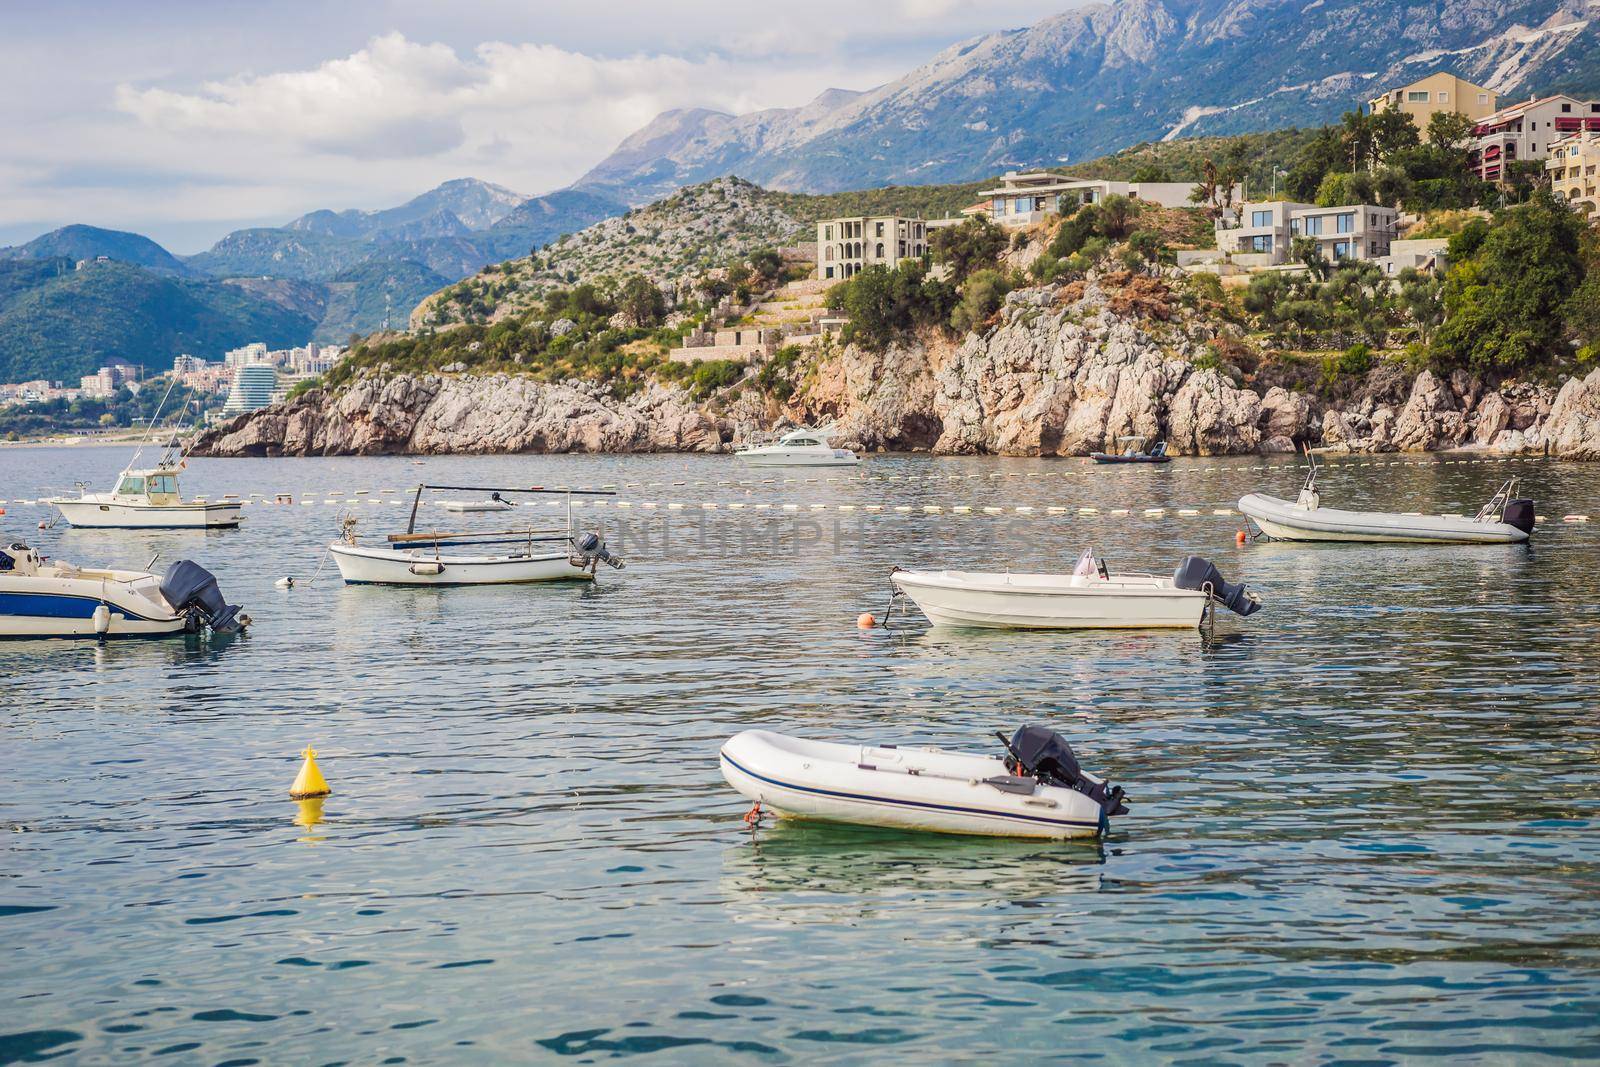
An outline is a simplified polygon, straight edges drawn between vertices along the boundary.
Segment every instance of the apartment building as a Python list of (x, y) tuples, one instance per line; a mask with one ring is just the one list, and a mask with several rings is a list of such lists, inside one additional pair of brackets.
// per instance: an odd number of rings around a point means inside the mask
[(964, 210), (962, 214), (986, 214), (997, 224), (1019, 227), (1041, 222), (1048, 215), (1074, 213), (1081, 205), (1097, 203), (1114, 194), (1169, 207), (1194, 207), (1190, 198), (1197, 184), (1188, 182), (1136, 183), (1091, 179), (1076, 179), (1048, 172), (1013, 172), (1002, 175), (996, 188), (980, 191), (982, 201)]
[(1375, 113), (1392, 109), (1410, 115), (1419, 130), (1425, 130), (1433, 115), (1442, 112), (1460, 114), (1477, 122), (1494, 113), (1498, 107), (1498, 93), (1447, 72), (1437, 72), (1410, 84), (1390, 90), (1368, 101), (1369, 112)]
[(1581, 133), (1569, 134), (1550, 144), (1546, 167), (1550, 177), (1552, 193), (1591, 220), (1600, 219), (1600, 122)]
[(817, 277), (824, 280), (849, 278), (870, 264), (893, 267), (903, 260), (921, 257), (927, 250), (927, 225), (924, 220), (889, 216), (830, 219), (817, 223)]
[(1600, 131), (1600, 101), (1582, 101), (1566, 95), (1551, 95), (1503, 108), (1484, 118), (1473, 129), (1475, 140), (1471, 154), (1471, 164), (1476, 174), (1484, 181), (1499, 182), (1508, 176), (1511, 164), (1520, 160), (1546, 161), (1551, 143), (1573, 133)]
[(1220, 217), (1215, 225), (1219, 251), (1232, 254), (1234, 263), (1245, 266), (1274, 266), (1291, 262), (1293, 243), (1298, 237), (1315, 241), (1323, 257), (1331, 261), (1377, 259), (1388, 256), (1396, 233), (1396, 210), (1369, 204), (1328, 207), (1281, 201), (1243, 204), (1233, 214)]

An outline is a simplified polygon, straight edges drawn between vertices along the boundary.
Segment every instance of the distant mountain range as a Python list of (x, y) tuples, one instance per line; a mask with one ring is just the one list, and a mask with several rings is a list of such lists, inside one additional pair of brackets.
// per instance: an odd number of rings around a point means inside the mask
[(1440, 69), (1453, 70), (1515, 99), (1540, 90), (1600, 93), (1600, 0), (1447, 0), (1421, 5), (1399, 0), (1123, 0), (1085, 6), (1021, 29), (996, 33), (954, 45), (898, 80), (867, 92), (827, 91), (805, 106), (733, 115), (702, 109), (667, 111), (628, 139), (576, 184), (639, 205), (678, 188), (731, 172), (781, 191), (829, 192), (889, 184), (926, 184), (973, 180), (1011, 169), (1077, 162), (1143, 141), (1323, 124), (1383, 89)]
[(234, 231), (200, 254), (179, 258), (143, 235), (72, 224), (0, 253), (0, 380), (69, 379), (91, 372), (111, 355), (163, 370), (180, 351), (215, 359), (225, 348), (260, 339), (275, 345), (346, 341), (351, 335), (371, 332), (387, 321), (403, 325), (412, 308), (426, 296), (494, 262), (520, 257), (556, 238), (627, 210), (625, 205), (601, 193), (567, 190), (532, 199), (477, 179), (456, 179), (389, 210), (313, 211), (283, 226)]

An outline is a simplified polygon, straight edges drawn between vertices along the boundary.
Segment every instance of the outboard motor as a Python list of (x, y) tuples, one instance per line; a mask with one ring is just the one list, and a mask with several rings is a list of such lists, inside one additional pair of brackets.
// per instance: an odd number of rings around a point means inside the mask
[(1534, 501), (1527, 498), (1508, 499), (1502, 510), (1501, 521), (1531, 535), (1534, 529), (1535, 521)]
[(159, 592), (175, 612), (187, 614), (191, 630), (196, 631), (203, 625), (208, 625), (215, 634), (236, 634), (249, 624), (249, 618), (240, 614), (240, 606), (226, 604), (213, 575), (193, 561), (181, 560), (170, 565), (162, 580)]
[(603, 562), (615, 569), (623, 569), (625, 565), (621, 559), (611, 554), (599, 534), (591, 531), (571, 540), (573, 550), (569, 558), (573, 565), (589, 569), (592, 573), (599, 563)]
[(1247, 591), (1244, 585), (1233, 585), (1226, 582), (1217, 567), (1206, 559), (1196, 556), (1186, 556), (1175, 570), (1173, 578), (1174, 585), (1181, 589), (1205, 591), (1208, 585), (1210, 596), (1241, 616), (1248, 616), (1261, 609), (1262, 603), (1255, 595)]
[(1084, 794), (1100, 803), (1104, 816), (1127, 814), (1127, 809), (1122, 802), (1125, 795), (1122, 787), (1094, 781), (1084, 775), (1067, 741), (1058, 733), (1041, 726), (1024, 726), (1017, 729), (1009, 742), (999, 734), (1011, 755), (1006, 761), (1008, 769), (1020, 776), (1031, 776), (1046, 784), (1069, 788)]

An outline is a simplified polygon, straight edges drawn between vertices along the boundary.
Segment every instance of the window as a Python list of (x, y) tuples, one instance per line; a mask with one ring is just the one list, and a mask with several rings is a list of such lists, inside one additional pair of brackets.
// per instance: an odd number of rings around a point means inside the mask
[(828, 265), (825, 269), (824, 277), (830, 279), (834, 277), (834, 267)]
[(1265, 211), (1252, 211), (1252, 228), (1264, 228), (1272, 226), (1272, 212), (1269, 210)]
[(1407, 91), (1407, 98), (1408, 102), (1421, 103), (1427, 103), (1429, 100), (1429, 95), (1427, 91), (1423, 90), (1421, 91)]
[(876, 228), (875, 237), (884, 237), (884, 223), (880, 221), (881, 222), (876, 223)]
[(1297, 236), (1301, 234), (1302, 225), (1300, 219), (1290, 219), (1290, 233)]
[(129, 476), (123, 478), (118, 488), (118, 493), (137, 495), (142, 495), (145, 491), (145, 478)]
[(1270, 253), (1273, 249), (1273, 239), (1271, 235), (1256, 235), (1249, 238), (1249, 247), (1252, 252), (1261, 253)]
[(1312, 236), (1322, 235), (1323, 231), (1323, 226), (1324, 218), (1321, 216), (1311, 216), (1305, 219), (1306, 234)]
[(991, 213), (994, 218), (1002, 218), (1005, 213), (1005, 201), (996, 197), (991, 204)]
[(1438, 102), (1442, 104), (1449, 101), (1449, 93), (1441, 90), (1437, 95)]
[(1347, 241), (1338, 241), (1333, 244), (1333, 258), (1336, 260), (1342, 260), (1350, 258), (1351, 243)]
[(1570, 113), (1571, 109), (1571, 105), (1568, 103), (1563, 103), (1561, 106), (1561, 113)]
[(831, 224), (824, 227), (824, 241), (830, 241), (833, 239), (833, 227)]
[(834, 258), (834, 249), (830, 244), (825, 251), (825, 261), (832, 261)]
[(1353, 232), (1355, 215), (1352, 213), (1344, 213), (1336, 216), (1336, 233), (1349, 233)]
[(882, 260), (885, 256), (885, 244), (881, 241), (876, 244), (876, 258)]
[(1477, 99), (1477, 101), (1480, 106), (1487, 106), (1488, 102), (1488, 95), (1485, 93), (1479, 93)]

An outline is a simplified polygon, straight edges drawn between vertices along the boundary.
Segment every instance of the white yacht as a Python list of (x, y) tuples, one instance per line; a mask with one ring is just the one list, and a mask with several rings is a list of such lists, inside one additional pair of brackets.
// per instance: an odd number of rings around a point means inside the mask
[(128, 468), (121, 472), (112, 490), (108, 492), (89, 492), (86, 485), (79, 484), (79, 497), (59, 497), (48, 500), (72, 526), (102, 528), (233, 528), (241, 522), (241, 504), (237, 501), (185, 501), (180, 494), (178, 478), (183, 465), (165, 457), (156, 467), (145, 469)]
[(752, 466), (845, 466), (859, 464), (859, 458), (852, 450), (835, 448), (829, 445), (826, 431), (801, 428), (791, 431), (779, 438), (776, 443), (746, 448), (735, 453), (736, 457)]

